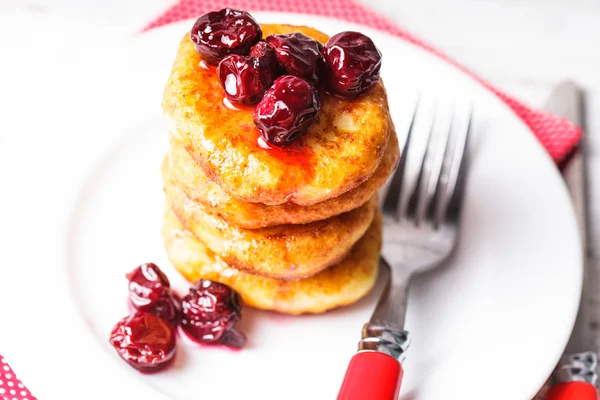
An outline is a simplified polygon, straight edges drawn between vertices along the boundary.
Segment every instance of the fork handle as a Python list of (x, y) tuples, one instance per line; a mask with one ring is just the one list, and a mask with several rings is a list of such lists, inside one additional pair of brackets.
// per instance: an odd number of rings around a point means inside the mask
[(598, 400), (598, 393), (596, 389), (592, 384), (585, 382), (563, 382), (555, 385), (550, 388), (546, 396), (546, 400)]
[(403, 375), (403, 370), (400, 362), (391, 356), (377, 351), (360, 351), (353, 356), (347, 369), (345, 377), (338, 395), (337, 400), (397, 400)]
[(370, 323), (363, 325), (362, 338), (358, 346), (358, 351), (351, 360), (339, 393), (336, 400), (397, 400), (403, 375), (403, 370), (401, 363), (410, 344), (410, 337), (407, 331)]

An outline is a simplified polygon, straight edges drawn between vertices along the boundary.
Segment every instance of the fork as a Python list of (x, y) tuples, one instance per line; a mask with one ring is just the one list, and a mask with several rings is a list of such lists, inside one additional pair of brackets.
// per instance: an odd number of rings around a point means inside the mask
[(468, 164), (466, 155), (471, 124), (471, 107), (462, 116), (455, 111), (449, 119), (434, 115), (427, 129), (427, 143), (424, 153), (417, 155), (418, 173), (411, 174), (406, 161), (416, 146), (411, 145), (416, 127), (423, 117), (420, 107), (416, 107), (411, 122), (398, 166), (389, 183), (387, 194), (383, 197), (384, 233), (383, 256), (380, 263), (380, 270), (387, 282), (371, 319), (363, 327), (357, 353), (351, 359), (337, 399), (342, 400), (395, 400), (398, 396), (404, 371), (402, 366), (410, 341), (410, 334), (404, 329), (409, 282), (413, 277), (442, 264), (449, 257), (456, 246)]

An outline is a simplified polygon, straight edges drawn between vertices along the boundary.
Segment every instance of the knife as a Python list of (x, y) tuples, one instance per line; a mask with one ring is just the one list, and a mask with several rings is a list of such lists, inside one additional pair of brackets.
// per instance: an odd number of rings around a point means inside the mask
[(552, 384), (546, 395), (546, 400), (598, 400), (598, 392), (596, 386), (598, 362), (598, 356), (600, 349), (600, 301), (594, 297), (600, 286), (600, 252), (592, 246), (599, 238), (593, 230), (591, 218), (594, 205), (590, 189), (590, 185), (596, 177), (588, 166), (588, 154), (590, 147), (590, 135), (585, 134), (585, 96), (583, 90), (572, 82), (564, 82), (554, 88), (544, 109), (546, 111), (566, 118), (582, 129), (584, 133), (580, 147), (563, 171), (575, 208), (584, 246), (584, 282), (580, 307), (572, 334), (562, 357), (552, 375)]

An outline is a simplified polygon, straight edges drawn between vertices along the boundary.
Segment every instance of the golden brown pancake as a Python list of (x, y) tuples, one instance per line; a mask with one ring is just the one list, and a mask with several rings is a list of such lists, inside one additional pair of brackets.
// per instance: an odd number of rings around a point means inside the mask
[(194, 202), (177, 186), (165, 184), (167, 202), (184, 227), (192, 233), (230, 265), (254, 274), (279, 279), (301, 279), (313, 275), (343, 259), (368, 228), (372, 221), (377, 207), (377, 199), (374, 195), (367, 203), (352, 211), (324, 220), (302, 225), (283, 225), (253, 230), (242, 229), (228, 224), (224, 221), (205, 212), (200, 204)]
[[(269, 205), (292, 203), (304, 206), (315, 204), (338, 196), (361, 185), (375, 172), (381, 160), (392, 129), (385, 89), (381, 81), (357, 99), (345, 99), (323, 94), (318, 118), (305, 134), (285, 149), (264, 149), (258, 143), (259, 133), (253, 122), (252, 115), (253, 107), (239, 107), (237, 111), (223, 104), (223, 92), (213, 67), (202, 67), (200, 58), (187, 34), (181, 41), (172, 71), (164, 91), (163, 108), (169, 132), (203, 170), (205, 174), (219, 185), (231, 196), (242, 201), (263, 203)], [(262, 29), (264, 34), (299, 32), (324, 43), (329, 38), (324, 34), (311, 28), (300, 26), (263, 24)]]
[(201, 279), (208, 279), (221, 282), (238, 291), (246, 304), (261, 309), (275, 311), (288, 314), (321, 313), (334, 308), (354, 303), (368, 293), (372, 288), (377, 278), (379, 254), (381, 246), (381, 218), (378, 212), (366, 234), (352, 247), (351, 253), (339, 263), (307, 279), (292, 281), (282, 281), (250, 274), (231, 267), (209, 249), (191, 233), (185, 230), (172, 212), (167, 208), (164, 219), (162, 234), (168, 257), (178, 271), (191, 283)]
[(162, 168), (169, 168), (166, 176), (170, 183), (183, 189), (193, 201), (201, 203), (206, 212), (224, 220), (229, 224), (246, 229), (255, 229), (284, 224), (304, 224), (329, 218), (351, 210), (358, 207), (368, 201), (385, 182), (397, 163), (399, 156), (398, 142), (395, 132), (390, 138), (381, 163), (374, 174), (365, 182), (356, 188), (339, 196), (311, 206), (303, 207), (292, 203), (270, 206), (260, 203), (242, 202), (230, 196), (218, 185), (206, 176), (184, 149), (176, 143), (171, 143), (170, 153), (164, 162), (169, 164)]

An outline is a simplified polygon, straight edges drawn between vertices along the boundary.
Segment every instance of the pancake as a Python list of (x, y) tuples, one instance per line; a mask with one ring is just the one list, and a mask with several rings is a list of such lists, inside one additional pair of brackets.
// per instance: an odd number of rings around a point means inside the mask
[[(381, 80), (358, 99), (346, 99), (321, 94), (321, 108), (318, 117), (305, 134), (285, 149), (262, 148), (258, 143), (259, 133), (253, 122), (252, 115), (253, 107), (228, 108), (223, 101), (223, 93), (214, 68), (202, 66), (200, 58), (187, 34), (181, 41), (173, 68), (165, 88), (163, 99), (163, 109), (170, 134), (190, 155), (209, 177), (233, 197), (242, 201), (263, 203), (269, 205), (292, 203), (304, 206), (312, 205), (338, 196), (361, 185), (375, 172), (384, 153), (392, 128), (385, 89)], [(324, 43), (329, 37), (309, 27), (265, 24), (261, 26), (265, 36), (276, 33), (300, 32)]]
[(229, 195), (218, 185), (206, 176), (184, 149), (176, 143), (171, 143), (170, 153), (165, 161), (169, 170), (167, 177), (171, 184), (176, 185), (183, 189), (193, 201), (201, 203), (206, 212), (221, 219), (225, 220), (228, 224), (247, 229), (255, 229), (285, 224), (304, 224), (329, 218), (351, 210), (358, 207), (368, 201), (385, 182), (397, 163), (399, 156), (398, 140), (394, 132), (390, 139), (380, 165), (369, 179), (358, 187), (339, 196), (311, 206), (304, 207), (291, 203), (285, 203), (280, 205), (268, 206), (261, 203), (252, 203), (239, 201)]
[(377, 207), (377, 199), (374, 195), (367, 203), (352, 211), (324, 220), (302, 225), (283, 225), (253, 230), (242, 229), (228, 224), (224, 221), (205, 212), (200, 204), (194, 202), (177, 186), (166, 184), (165, 188), (167, 202), (184, 227), (191, 232), (230, 265), (254, 274), (279, 279), (301, 279), (313, 275), (343, 259), (368, 228), (372, 221)]
[(221, 282), (238, 291), (246, 304), (256, 308), (275, 311), (288, 314), (321, 313), (334, 308), (354, 303), (368, 293), (373, 287), (377, 277), (379, 254), (381, 246), (381, 218), (378, 212), (366, 234), (352, 247), (351, 253), (339, 263), (309, 278), (295, 281), (282, 281), (250, 274), (230, 267), (191, 233), (185, 230), (171, 210), (167, 209), (164, 219), (162, 234), (168, 257), (177, 270), (191, 283), (201, 279), (208, 279)]

